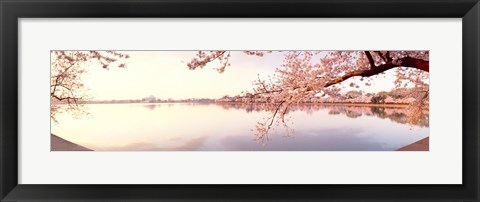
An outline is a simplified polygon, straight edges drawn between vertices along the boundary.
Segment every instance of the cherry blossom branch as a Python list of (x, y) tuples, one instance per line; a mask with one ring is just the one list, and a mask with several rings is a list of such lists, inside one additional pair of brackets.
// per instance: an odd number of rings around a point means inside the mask
[[(191, 61), (187, 63), (187, 67), (191, 70), (195, 70), (197, 68), (202, 68), (206, 66), (210, 63), (216, 60), (220, 63), (220, 67), (216, 68), (215, 68), (219, 73), (223, 73), (224, 72), (226, 67), (230, 66), (229, 59), (231, 57), (230, 52), (232, 51), (220, 50), (216, 50), (214, 51), (198, 51), (198, 52), (195, 57), (191, 59)], [(270, 53), (273, 51), (243, 51), (245, 54), (254, 56), (263, 57), (266, 53)]]
[(419, 69), (424, 71), (429, 72), (429, 61), (427, 61), (420, 59), (414, 58), (407, 56), (408, 57), (401, 58), (391, 62), (377, 66), (374, 66), (377, 68), (371, 68), (366, 70), (362, 70), (354, 71), (347, 73), (342, 76), (332, 80), (326, 83), (324, 87), (327, 87), (344, 81), (352, 77), (357, 76), (368, 77), (379, 74), (383, 72), (391, 69), (397, 67), (407, 67)]

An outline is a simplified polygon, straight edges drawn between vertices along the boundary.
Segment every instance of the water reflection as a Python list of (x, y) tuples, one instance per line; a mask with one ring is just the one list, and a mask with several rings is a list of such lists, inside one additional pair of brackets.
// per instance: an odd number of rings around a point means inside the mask
[[(409, 106), (404, 105), (390, 106), (364, 106), (360, 105), (326, 104), (320, 104), (308, 103), (306, 104), (302, 104), (292, 105), (287, 111), (287, 113), (298, 111), (304, 112), (308, 114), (311, 114), (316, 111), (321, 110), (328, 110), (330, 115), (338, 115), (343, 114), (350, 118), (357, 118), (363, 116), (375, 116), (384, 119), (388, 119), (397, 123), (405, 124), (410, 123), (413, 125), (424, 127), (429, 127), (429, 110), (423, 110), (420, 116), (420, 121), (413, 122), (409, 122), (409, 116), (407, 115), (410, 110)], [(247, 113), (256, 112), (268, 111), (272, 106), (264, 103), (255, 104), (233, 103), (215, 103), (226, 110), (231, 109), (244, 109)]]
[[(203, 136), (205, 137), (200, 137), (183, 141), (185, 142), (182, 141), (180, 145), (172, 147), (163, 147), (158, 145), (151, 142), (136, 142), (129, 144), (124, 145), (105, 148), (105, 150), (118, 151), (201, 151), (204, 145), (205, 140), (207, 140), (207, 137)], [(176, 139), (171, 139), (174, 140), (178, 141), (181, 139), (179, 138), (174, 138)]]
[(87, 105), (91, 116), (78, 119), (73, 118), (65, 114), (58, 116), (59, 124), (52, 124), (52, 133), (68, 140), (97, 151), (391, 151), (421, 139), (429, 135), (428, 121), (428, 110), (423, 116), (423, 120), (415, 124), (408, 124), (408, 107), (390, 107), (306, 104), (298, 105), (292, 105), (288, 112), (289, 126), (295, 132), (291, 136), (282, 128), (277, 128), (271, 132), (268, 144), (262, 145), (255, 141), (255, 136), (252, 130), (258, 121), (269, 115), (268, 106), (263, 104), (248, 105), (239, 103), (149, 103), (147, 104), (101, 104)]
[(144, 105), (142, 106), (150, 110), (153, 110), (158, 106), (160, 105), (149, 104)]
[[(373, 151), (389, 150), (387, 145), (385, 145), (380, 142), (373, 141), (367, 138), (362, 138), (361, 134), (365, 132), (358, 128), (344, 128), (346, 129), (338, 128), (333, 129), (320, 129), (307, 131), (298, 136), (283, 137), (284, 141), (273, 139), (268, 143), (266, 147), (257, 147), (247, 140), (238, 136), (227, 136), (221, 142), (234, 150), (248, 150), (255, 151), (253, 150), (272, 151), (366, 151), (364, 150)], [(302, 147), (298, 147), (298, 145), (302, 145)], [(340, 147), (337, 145), (343, 145)]]

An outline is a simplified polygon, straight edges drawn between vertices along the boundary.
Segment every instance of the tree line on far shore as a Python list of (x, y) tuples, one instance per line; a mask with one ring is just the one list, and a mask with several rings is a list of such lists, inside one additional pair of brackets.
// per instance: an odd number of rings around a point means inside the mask
[[(347, 92), (343, 94), (339, 93), (335, 96), (322, 97), (318, 96), (310, 96), (309, 98), (303, 99), (302, 103), (357, 103), (380, 104), (408, 104), (413, 102), (425, 93), (427, 90), (422, 91), (418, 89), (414, 88), (396, 88), (389, 91), (381, 91), (377, 93), (367, 93), (363, 91), (359, 90), (352, 90)], [(262, 97), (256, 97), (249, 93), (245, 95), (230, 96), (226, 95), (219, 99), (216, 99), (216, 102), (241, 102), (262, 103), (269, 102), (268, 98)]]

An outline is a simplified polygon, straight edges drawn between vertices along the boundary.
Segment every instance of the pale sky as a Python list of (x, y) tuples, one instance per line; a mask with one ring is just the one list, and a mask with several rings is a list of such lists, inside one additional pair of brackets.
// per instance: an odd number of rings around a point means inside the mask
[[(227, 67), (224, 73), (220, 74), (213, 68), (219, 66), (217, 61), (202, 69), (189, 70), (186, 64), (194, 57), (196, 51), (119, 51), (131, 57), (126, 60), (127, 68), (119, 68), (113, 65), (107, 71), (98, 66), (85, 66), (88, 72), (83, 76), (83, 80), (88, 90), (88, 94), (95, 100), (107, 100), (140, 99), (152, 95), (160, 99), (213, 98), (220, 98), (226, 95), (233, 96), (237, 95), (244, 91), (252, 91), (252, 81), (256, 80), (258, 74), (265, 79), (269, 75), (273, 75), (275, 68), (280, 66), (283, 60), (283, 53), (274, 52), (263, 57), (245, 55), (242, 51), (232, 51), (230, 60), (231, 66)], [(394, 70), (386, 71), (385, 79), (382, 75), (374, 79), (371, 86), (365, 86), (361, 85), (359, 89), (347, 87), (350, 81), (356, 81), (360, 84), (359, 79), (351, 80), (344, 82), (345, 91), (356, 89), (367, 92), (390, 91), (394, 86)]]

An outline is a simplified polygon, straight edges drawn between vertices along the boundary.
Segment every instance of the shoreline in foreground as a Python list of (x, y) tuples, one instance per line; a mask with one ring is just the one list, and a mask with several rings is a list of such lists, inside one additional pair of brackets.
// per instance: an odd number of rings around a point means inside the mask
[(429, 151), (429, 137), (427, 137), (413, 143), (400, 148), (394, 151)]
[[(53, 134), (51, 134), (51, 151), (95, 151), (93, 150), (88, 148), (64, 139)], [(415, 142), (399, 148), (393, 151), (429, 151), (429, 137), (427, 137)]]
[(51, 151), (93, 151), (93, 150), (77, 144), (64, 139), (53, 134), (51, 134)]

